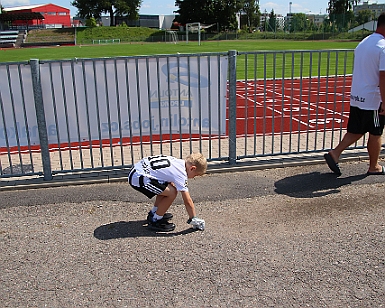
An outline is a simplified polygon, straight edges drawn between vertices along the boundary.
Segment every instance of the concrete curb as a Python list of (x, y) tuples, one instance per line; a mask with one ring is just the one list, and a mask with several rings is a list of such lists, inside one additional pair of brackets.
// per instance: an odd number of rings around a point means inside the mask
[[(109, 183), (116, 182), (123, 182), (127, 180), (127, 170), (112, 170), (99, 172), (55, 175), (51, 181), (44, 181), (43, 177), (23, 178), (8, 181), (4, 180), (0, 182), (0, 191), (21, 190), (59, 187), (64, 186), (83, 185)], [(239, 162), (234, 165), (229, 165), (228, 163), (209, 165), (207, 173), (212, 174), (217, 173), (236, 172), (269, 169), (300, 166), (311, 165), (324, 164), (323, 154), (308, 156), (289, 156), (265, 157), (258, 160), (252, 159)], [(340, 162), (357, 161), (368, 160), (367, 151), (363, 152), (349, 153), (342, 155)], [(385, 158), (385, 153), (380, 156)]]

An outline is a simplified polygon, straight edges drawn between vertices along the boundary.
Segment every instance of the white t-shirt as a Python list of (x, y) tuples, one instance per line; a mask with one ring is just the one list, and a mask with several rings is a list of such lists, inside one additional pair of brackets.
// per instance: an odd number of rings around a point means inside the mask
[(170, 156), (161, 155), (157, 155), (144, 158), (134, 165), (134, 167), (137, 173), (151, 179), (155, 179), (159, 181), (170, 182), (174, 183), (177, 191), (188, 191), (188, 179), (186, 169), (186, 164), (185, 160), (180, 159)]
[(380, 33), (373, 33), (361, 41), (356, 48), (354, 52), (354, 67), (352, 81), (350, 101), (350, 105), (365, 110), (378, 110), (381, 100), (379, 85), (379, 71), (385, 71), (385, 39)]

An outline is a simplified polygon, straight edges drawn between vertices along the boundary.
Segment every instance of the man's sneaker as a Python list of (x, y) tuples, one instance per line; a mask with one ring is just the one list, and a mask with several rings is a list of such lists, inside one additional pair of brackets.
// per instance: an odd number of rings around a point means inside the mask
[(173, 223), (168, 222), (166, 219), (163, 218), (154, 222), (150, 222), (148, 225), (149, 228), (155, 231), (165, 232), (169, 232), (174, 230), (175, 228), (175, 224)]
[[(172, 219), (173, 218), (173, 214), (169, 213), (165, 213), (163, 217), (164, 220), (168, 221)], [(147, 222), (150, 223), (154, 220), (153, 219), (154, 214), (150, 211), (147, 216)]]

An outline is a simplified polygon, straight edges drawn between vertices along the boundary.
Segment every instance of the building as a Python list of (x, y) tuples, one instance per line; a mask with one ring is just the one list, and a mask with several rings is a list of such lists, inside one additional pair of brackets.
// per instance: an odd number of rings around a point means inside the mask
[(307, 19), (311, 22), (318, 28), (324, 23), (324, 21), (327, 17), (327, 15), (321, 14), (306, 14)]
[(375, 32), (377, 26), (377, 22), (376, 20), (372, 20), (370, 21), (365, 23), (349, 30), (348, 33), (352, 33), (358, 31), (366, 30), (368, 31)]
[[(317, 28), (319, 28), (324, 22), (324, 21), (327, 17), (327, 15), (323, 14), (305, 14), (307, 19), (308, 20)], [(289, 25), (295, 14), (296, 13), (288, 13), (286, 17), (285, 18), (285, 24)]]
[(285, 17), (280, 14), (277, 14), (276, 16), (277, 30), (283, 30), (285, 27)]
[[(266, 11), (260, 15), (260, 30), (265, 31), (264, 27), (266, 27), (269, 22), (270, 18), (270, 13), (267, 13)], [(273, 29), (273, 31), (279, 30), (283, 30), (284, 29), (285, 21), (285, 17), (280, 14), (275, 14), (276, 24), (276, 29)]]
[[(144, 27), (160, 29), (170, 29), (174, 20), (176, 15), (139, 15), (139, 20), (131, 20), (126, 16), (114, 16), (116, 25), (120, 25), (124, 22), (127, 26), (132, 27)], [(110, 16), (101, 16), (101, 24), (104, 26), (110, 26)]]
[(385, 11), (385, 3), (379, 4), (380, 3), (369, 4), (369, 1), (364, 1), (362, 4), (354, 6), (353, 11), (355, 15), (359, 14), (357, 13), (364, 10), (370, 10), (373, 14), (375, 19), (377, 19), (380, 14)]
[[(6, 15), (16, 15), (20, 16), (20, 19), (14, 19), (10, 21), (12, 26), (23, 26), (21, 27), (40, 26), (46, 28), (54, 28), (71, 27), (71, 21), (70, 10), (66, 8), (54, 4), (48, 3), (50, 4), (33, 5), (21, 6), (8, 8), (4, 8), (3, 11)], [(27, 15), (33, 13), (40, 13), (44, 19), (27, 19), (23, 18), (23, 15)]]

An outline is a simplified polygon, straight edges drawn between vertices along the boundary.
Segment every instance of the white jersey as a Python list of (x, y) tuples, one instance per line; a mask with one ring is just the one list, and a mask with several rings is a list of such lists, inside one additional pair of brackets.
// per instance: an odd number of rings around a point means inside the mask
[(159, 181), (170, 182), (174, 183), (177, 191), (188, 191), (188, 180), (186, 168), (185, 164), (185, 160), (174, 158), (176, 157), (161, 155), (156, 156), (150, 156), (144, 158), (134, 165), (134, 167), (138, 175), (142, 175), (146, 177), (151, 179), (155, 179)]
[(354, 67), (351, 90), (350, 105), (365, 110), (379, 110), (381, 99), (379, 87), (379, 71), (385, 71), (385, 39), (380, 33), (373, 33), (361, 41), (356, 48), (354, 54)]

